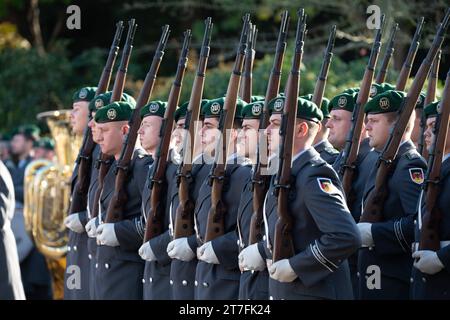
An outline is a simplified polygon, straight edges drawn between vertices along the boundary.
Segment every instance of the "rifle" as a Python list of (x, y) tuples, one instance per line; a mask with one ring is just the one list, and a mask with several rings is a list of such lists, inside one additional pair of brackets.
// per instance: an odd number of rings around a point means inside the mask
[(395, 50), (394, 47), (395, 37), (396, 33), (398, 30), (398, 23), (396, 23), (392, 28), (388, 43), (387, 44), (385, 55), (384, 55), (380, 69), (377, 75), (376, 76), (375, 82), (378, 84), (385, 82), (390, 61)]
[(419, 40), (424, 22), (424, 17), (421, 17), (418, 22), (414, 36), (411, 44), (406, 58), (401, 69), (396, 85), (396, 90), (405, 91), (406, 83), (409, 77), (415, 58), (420, 42)]
[(219, 236), (223, 235), (225, 231), (225, 217), (227, 209), (222, 199), (222, 191), (224, 183), (226, 161), (228, 145), (227, 130), (231, 129), (233, 124), (241, 77), (250, 30), (250, 14), (244, 16), (244, 21), (237, 51), (233, 70), (229, 81), (223, 109), (220, 115), (218, 130), (219, 129), (221, 134), (217, 142), (214, 162), (211, 167), (208, 182), (211, 187), (211, 206), (208, 215), (204, 242), (210, 241)]
[(116, 222), (121, 221), (124, 210), (128, 197), (126, 187), (130, 170), (130, 165), (135, 147), (138, 132), (141, 122), (140, 111), (148, 102), (152, 94), (158, 71), (164, 54), (164, 50), (170, 33), (168, 24), (162, 28), (162, 33), (153, 58), (152, 63), (146, 77), (138, 98), (136, 105), (129, 123), (129, 131), (124, 141), (120, 156), (115, 171), (115, 187), (113, 196), (108, 207), (105, 222)]
[(273, 65), (270, 75), (265, 97), (264, 105), (259, 126), (259, 136), (256, 157), (256, 163), (254, 167), (252, 178), (252, 187), (253, 197), (252, 199), (253, 211), (250, 223), (249, 243), (250, 245), (261, 241), (263, 237), (262, 231), (263, 219), (263, 209), (265, 196), (269, 187), (270, 179), (270, 175), (264, 175), (261, 173), (262, 165), (260, 157), (261, 152), (266, 152), (263, 148), (264, 144), (262, 139), (266, 139), (262, 131), (268, 126), (270, 114), (268, 106), (270, 101), (278, 95), (279, 91), (283, 61), (287, 43), (287, 36), (289, 21), (289, 15), (288, 11), (284, 11), (282, 15), (281, 22)]
[(245, 54), (244, 69), (242, 74), (239, 95), (245, 102), (250, 103), (252, 94), (252, 73), (255, 56), (255, 51), (256, 39), (258, 30), (256, 29), (256, 25), (250, 24), (250, 34), (248, 38), (247, 49)]
[(295, 128), (297, 109), (297, 102), (299, 93), (300, 75), (300, 68), (303, 55), (304, 40), (306, 33), (306, 15), (303, 8), (298, 11), (298, 20), (296, 34), (296, 44), (291, 69), (286, 86), (286, 96), (280, 130), (280, 162), (275, 182), (275, 193), (277, 197), (277, 207), (278, 217), (275, 228), (273, 251), (273, 262), (283, 259), (288, 258), (294, 255), (294, 248), (292, 236), (292, 217), (289, 211), (288, 204), (288, 197), (291, 186), (291, 168), (294, 130)]
[(447, 138), (450, 109), (450, 70), (447, 75), (443, 98), (440, 103), (441, 111), (437, 114), (434, 130), (435, 138), (429, 155), (428, 168), (425, 181), (422, 185), (422, 191), (425, 195), (425, 212), (423, 216), (419, 246), (419, 250), (431, 250), (436, 251), (440, 249), (439, 228), (442, 217), (442, 213), (440, 209), (437, 205), (438, 196), (440, 195), (440, 179), (441, 167)]
[(179, 102), (184, 75), (187, 67), (189, 47), (191, 38), (191, 30), (187, 29), (184, 33), (184, 40), (175, 77), (169, 95), (168, 102), (162, 123), (159, 135), (161, 140), (156, 153), (155, 160), (151, 168), (149, 188), (151, 190), (150, 197), (150, 211), (143, 217), (147, 217), (146, 222), (146, 226), (144, 238), (144, 243), (157, 236), (163, 233), (164, 215), (164, 206), (162, 201), (163, 197), (163, 187), (165, 183), (165, 179), (164, 175), (166, 170), (171, 134), (173, 127), (175, 110)]
[(364, 107), (368, 100), (376, 66), (380, 50), (385, 16), (383, 15), (381, 19), (382, 23), (376, 34), (369, 59), (365, 71), (358, 94), (356, 104), (352, 114), (352, 125), (349, 132), (348, 132), (341, 162), (340, 173), (342, 177), (342, 181), (343, 189), (347, 199), (347, 204), (350, 208), (355, 200), (353, 191), (351, 192), (356, 169), (356, 162), (359, 151), (360, 143), (360, 138), (365, 118)]
[(320, 72), (316, 81), (314, 92), (312, 99), (312, 103), (313, 102), (320, 108), (321, 106), (327, 80), (329, 70), (333, 55), (332, 51), (334, 47), (336, 32), (336, 25), (334, 25), (331, 30), (328, 41), (327, 46), (324, 52), (324, 56)]
[[(435, 100), (436, 96), (436, 90), (438, 78), (439, 71), (439, 67), (441, 56), (441, 51), (440, 49), (433, 63), (428, 80), (428, 85), (424, 103), (423, 106), (424, 108)], [(418, 145), (418, 150), (421, 155), (426, 159), (428, 159), (428, 153), (427, 149), (424, 144), (424, 133), (426, 124), (426, 120), (424, 112), (422, 111), (420, 125), (420, 133)]]
[[(87, 196), (90, 183), (92, 163), (92, 154), (96, 144), (93, 140), (92, 135), (91, 128), (87, 126), (83, 139), (79, 154), (77, 158), (78, 168), (78, 174), (77, 181), (75, 185), (69, 210), (69, 214), (80, 212), (86, 210), (87, 204)], [(110, 81), (113, 67), (119, 50), (119, 46), (123, 28), (123, 21), (119, 21), (116, 25), (116, 30), (106, 63), (103, 69), (96, 91), (96, 96), (107, 91)], [(88, 118), (92, 118), (90, 114)]]
[(389, 174), (395, 168), (395, 164), (394, 160), (397, 154), (401, 140), (412, 112), (414, 109), (421, 90), (423, 86), (432, 64), (444, 39), (450, 16), (450, 8), (448, 8), (445, 16), (439, 27), (436, 35), (431, 46), (416, 75), (407, 95), (403, 100), (399, 113), (399, 117), (376, 164), (377, 169), (375, 186), (369, 194), (366, 200), (362, 215), (360, 221), (373, 223), (382, 221), (383, 217), (382, 213), (385, 200), (388, 194), (388, 189), (386, 185)]
[[(119, 101), (123, 93), (129, 61), (131, 54), (135, 31), (137, 26), (135, 23), (135, 19), (131, 19), (128, 24), (129, 24), (127, 36), (123, 51), (122, 52), (121, 60), (115, 79), (110, 102)], [(100, 154), (97, 160), (96, 167), (99, 171), (98, 176), (98, 184), (94, 199), (94, 207), (92, 213), (92, 217), (97, 217), (99, 213), (101, 193), (103, 192), (104, 180), (114, 160), (112, 156), (101, 153)]]
[(185, 135), (183, 139), (183, 146), (181, 151), (182, 161), (177, 170), (177, 178), (179, 202), (175, 216), (173, 235), (174, 239), (191, 236), (195, 233), (194, 228), (194, 219), (195, 199), (191, 199), (190, 194), (190, 183), (192, 176), (192, 163), (196, 131), (195, 126), (199, 118), (200, 111), (205, 79), (205, 74), (210, 51), (211, 34), (213, 25), (209, 16), (205, 21), (205, 28), (196, 75), (193, 83), (184, 126)]

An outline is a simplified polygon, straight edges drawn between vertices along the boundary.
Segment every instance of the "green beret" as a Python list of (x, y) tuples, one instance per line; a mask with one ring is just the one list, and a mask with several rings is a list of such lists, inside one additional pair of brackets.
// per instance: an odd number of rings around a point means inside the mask
[(440, 102), (442, 101), (437, 101), (427, 105), (424, 109), (424, 114), (426, 119), (430, 118), (431, 117), (436, 117), (441, 111), (441, 107)]
[(329, 110), (344, 110), (349, 112), (353, 112), (355, 106), (358, 93), (358, 92), (344, 92), (332, 98), (329, 103)]
[[(216, 117), (219, 118), (224, 105), (225, 99), (225, 97), (220, 97), (222, 98), (218, 98), (210, 100), (202, 106), (202, 115), (206, 118)], [(242, 110), (246, 104), (242, 99), (238, 98), (236, 104), (235, 119), (242, 119)]]
[(342, 93), (348, 93), (350, 94), (357, 93), (361, 90), (360, 89), (359, 87), (352, 87), (354, 88), (349, 88), (343, 91)]
[(95, 87), (84, 87), (74, 93), (72, 99), (73, 103), (80, 101), (84, 101), (89, 102), (95, 97), (95, 95), (97, 88)]
[[(330, 101), (325, 97), (323, 97), (322, 100), (320, 109), (321, 109), (324, 118), (330, 118), (329, 109), (329, 105)], [(299, 97), (309, 101), (312, 101), (313, 95), (311, 94), (307, 94), (309, 95), (304, 95)]]
[[(318, 108), (316, 104), (308, 100), (301, 98), (297, 98), (297, 112), (296, 117), (317, 122), (323, 121), (323, 115), (322, 111)], [(285, 98), (287, 97), (283, 96), (278, 96), (269, 102), (268, 108), (271, 113), (283, 113)]]
[(423, 109), (424, 107), (425, 100), (426, 96), (425, 94), (421, 92), (418, 98), (415, 108), (418, 109)]
[(392, 85), (388, 83), (385, 82), (380, 84), (374, 83), (372, 83), (370, 90), (370, 92), (369, 97), (372, 98), (377, 95), (385, 92), (391, 90), (395, 90), (395, 86)]
[(48, 137), (44, 137), (40, 139), (34, 144), (35, 149), (36, 148), (42, 148), (48, 150), (54, 150), (54, 144), (55, 146), (54, 140)]
[(265, 99), (265, 97), (263, 96), (257, 95), (253, 95), (255, 96), (251, 96), (251, 103), (259, 101), (264, 101)]
[(30, 140), (37, 141), (39, 140), (40, 130), (36, 125), (22, 125), (18, 127), (17, 130), (13, 131), (13, 136), (17, 134), (21, 134), (25, 136), (26, 138)]
[(140, 112), (141, 118), (143, 118), (149, 116), (158, 116), (162, 118), (164, 118), (164, 114), (166, 110), (167, 102), (159, 101), (151, 101), (141, 109), (141, 114)]
[(245, 119), (255, 119), (259, 120), (263, 111), (264, 105), (264, 101), (255, 101), (244, 106), (242, 110), (242, 118)]
[(386, 113), (398, 111), (400, 108), (404, 98), (406, 95), (404, 92), (395, 90), (390, 90), (383, 93), (377, 95), (373, 98), (365, 105), (364, 109), (365, 113), (374, 114)]
[[(89, 109), (90, 112), (94, 112), (98, 109), (111, 103), (112, 90), (108, 92), (99, 95), (90, 101), (89, 106), (88, 105)], [(123, 93), (120, 101), (124, 101), (130, 103), (130, 104), (134, 110), (136, 104), (136, 102), (134, 98), (126, 93)]]
[(182, 118), (184, 118), (186, 117), (189, 101), (187, 101), (185, 102), (175, 110), (174, 117), (174, 121), (177, 122)]
[(126, 121), (130, 120), (134, 106), (133, 106), (127, 102), (121, 101), (119, 102), (114, 102), (98, 109), (95, 115), (95, 121), (98, 123), (104, 123), (120, 121)]

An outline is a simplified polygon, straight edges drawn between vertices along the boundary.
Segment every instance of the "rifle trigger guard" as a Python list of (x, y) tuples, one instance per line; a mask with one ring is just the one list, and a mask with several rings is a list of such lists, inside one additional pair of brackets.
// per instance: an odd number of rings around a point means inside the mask
[(120, 169), (121, 169), (125, 172), (128, 171), (128, 167), (126, 166), (118, 166), (120, 165), (116, 166), (115, 171), (114, 169), (114, 174), (117, 174), (119, 170)]

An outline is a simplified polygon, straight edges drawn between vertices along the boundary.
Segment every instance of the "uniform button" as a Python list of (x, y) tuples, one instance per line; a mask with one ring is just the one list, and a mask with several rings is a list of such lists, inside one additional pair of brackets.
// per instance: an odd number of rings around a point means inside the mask
[(202, 286), (203, 284), (203, 288), (204, 286), (205, 288), (209, 286), (210, 285), (206, 282), (203, 282)]
[(266, 241), (266, 235), (263, 235), (263, 241)]
[(358, 276), (356, 277), (360, 277), (360, 273), (358, 271), (356, 275)]
[(425, 283), (426, 282), (426, 278), (424, 277), (422, 277), (422, 281)]
[(414, 225), (418, 224), (417, 223), (417, 220), (414, 220)]
[(173, 280), (171, 280), (169, 281), (170, 285), (173, 285)]
[(270, 295), (269, 300), (274, 300), (273, 296), (271, 296)]
[(239, 247), (240, 244), (240, 240), (237, 240), (237, 244)]
[(95, 268), (98, 268), (98, 263), (96, 263), (95, 266)]
[(149, 278), (150, 283), (154, 282), (153, 281), (152, 277)]
[(196, 279), (194, 282), (195, 287), (196, 286), (198, 286), (198, 281)]
[(145, 279), (142, 279), (142, 283), (145, 284)]
[(90, 254), (88, 254), (89, 261), (90, 260), (92, 259), (92, 255)]
[(73, 246), (73, 250), (76, 251), (77, 251), (77, 246)]
[(182, 283), (183, 286), (187, 286), (188, 282), (185, 280), (183, 280)]
[(371, 251), (373, 250), (373, 247), (370, 247), (368, 248), (370, 252)]
[(69, 246), (67, 246), (67, 251), (71, 252), (69, 251), (71, 251), (71, 247)]
[(105, 268), (108, 269), (109, 269), (109, 264), (107, 263), (105, 263)]
[(254, 274), (255, 270), (251, 270), (251, 273)]
[(410, 283), (413, 283), (414, 281), (413, 277), (410, 278)]

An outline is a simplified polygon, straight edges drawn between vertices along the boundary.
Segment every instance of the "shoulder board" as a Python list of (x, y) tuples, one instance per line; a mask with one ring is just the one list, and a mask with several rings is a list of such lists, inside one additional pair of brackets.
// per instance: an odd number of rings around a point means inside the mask
[(330, 154), (332, 155), (340, 153), (339, 152), (339, 151), (331, 147), (328, 146), (324, 148), (324, 152), (325, 151)]
[(252, 165), (252, 163), (250, 159), (249, 158), (245, 158), (241, 164), (241, 166), (251, 167)]
[(326, 161), (319, 157), (315, 157), (313, 158), (309, 161), (311, 165), (316, 167), (321, 166), (327, 163), (326, 162)]
[(412, 149), (405, 153), (406, 157), (410, 160), (416, 159), (421, 157), (421, 155), (414, 149)]

